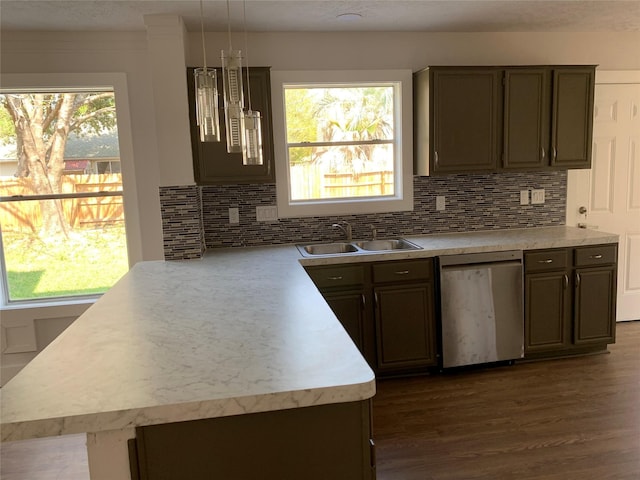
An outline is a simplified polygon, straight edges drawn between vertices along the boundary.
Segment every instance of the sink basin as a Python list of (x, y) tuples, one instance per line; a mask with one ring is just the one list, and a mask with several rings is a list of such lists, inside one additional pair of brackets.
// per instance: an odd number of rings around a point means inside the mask
[(384, 240), (372, 240), (355, 242), (355, 245), (362, 250), (373, 251), (404, 250), (412, 250), (419, 249), (422, 248), (404, 239), (386, 239)]
[(422, 248), (402, 238), (395, 239), (366, 240), (351, 242), (337, 242), (317, 244), (301, 245), (296, 245), (303, 256), (313, 256), (362, 253), (404, 250), (417, 250)]
[(302, 252), (311, 255), (325, 255), (347, 253), (353, 253), (358, 251), (358, 248), (354, 245), (350, 243), (345, 243), (333, 242), (335, 243), (317, 244), (313, 244), (304, 246), (300, 248)]

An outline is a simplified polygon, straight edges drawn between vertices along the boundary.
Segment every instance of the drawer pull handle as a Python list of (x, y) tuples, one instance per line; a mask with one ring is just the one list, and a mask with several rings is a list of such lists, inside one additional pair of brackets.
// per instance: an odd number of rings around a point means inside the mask
[(601, 254), (597, 254), (595, 255), (591, 255), (590, 258), (593, 259), (600, 259), (604, 256)]
[(553, 263), (553, 260), (551, 259), (548, 259), (544, 260), (538, 260), (538, 263), (543, 264), (549, 264)]
[(341, 276), (330, 276), (332, 277), (328, 277), (328, 280), (336, 281), (341, 280), (344, 278)]
[(404, 271), (399, 271), (393, 272), (397, 275), (405, 275), (409, 274), (409, 270), (402, 270)]
[(567, 289), (568, 287), (569, 281), (568, 276), (566, 273), (564, 276), (564, 288)]

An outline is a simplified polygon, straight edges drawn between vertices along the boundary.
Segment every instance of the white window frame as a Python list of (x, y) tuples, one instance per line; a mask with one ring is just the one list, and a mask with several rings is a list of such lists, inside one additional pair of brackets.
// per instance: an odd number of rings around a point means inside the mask
[[(413, 133), (412, 70), (332, 70), (330, 71), (272, 71), (271, 76), (273, 126), (278, 217), (282, 218), (295, 217), (363, 214), (413, 210)], [(394, 144), (394, 196), (376, 198), (328, 199), (304, 201), (292, 201), (290, 197), (290, 175), (287, 148), (284, 88), (293, 85), (326, 86), (351, 84), (358, 86), (379, 83), (393, 83), (399, 85), (394, 93), (396, 101)]]
[[(112, 90), (115, 95), (119, 148), (123, 186), (122, 196), (124, 205), (126, 237), (129, 266), (134, 264), (141, 251), (141, 237), (138, 225), (135, 221), (138, 217), (137, 194), (135, 183), (135, 173), (133, 157), (133, 141), (126, 73), (87, 73), (69, 74), (45, 73), (43, 74), (0, 74), (0, 84), (3, 90), (39, 90), (58, 91), (78, 89), (87, 90)], [(0, 252), (4, 271), (0, 276), (0, 310), (23, 308), (29, 306), (49, 306), (91, 303), (100, 298), (101, 294), (77, 296), (10, 301), (8, 294), (8, 287), (5, 282), (4, 252)]]

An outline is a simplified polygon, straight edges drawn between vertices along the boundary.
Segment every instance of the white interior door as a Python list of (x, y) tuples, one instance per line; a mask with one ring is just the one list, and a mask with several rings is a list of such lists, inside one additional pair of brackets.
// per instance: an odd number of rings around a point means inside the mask
[(620, 235), (618, 259), (618, 278), (617, 321), (640, 319), (640, 71), (628, 72), (596, 72), (592, 169), (570, 171), (568, 177), (567, 206), (567, 225), (581, 225)]

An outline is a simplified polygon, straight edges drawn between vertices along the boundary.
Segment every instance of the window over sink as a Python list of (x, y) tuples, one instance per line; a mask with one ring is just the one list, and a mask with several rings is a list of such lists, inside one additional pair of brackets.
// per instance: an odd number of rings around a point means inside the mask
[(272, 71), (272, 89), (278, 212), (280, 217), (288, 217), (388, 212), (413, 210), (412, 168), (412, 75), (410, 70), (379, 71)]

